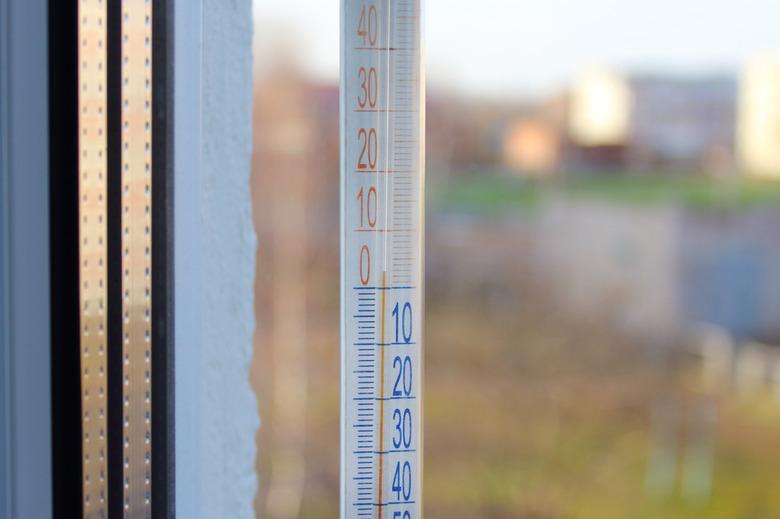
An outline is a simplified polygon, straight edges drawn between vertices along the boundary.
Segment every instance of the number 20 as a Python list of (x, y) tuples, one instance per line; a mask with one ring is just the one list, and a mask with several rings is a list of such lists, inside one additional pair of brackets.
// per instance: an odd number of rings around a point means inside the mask
[(368, 169), (375, 169), (377, 162), (377, 152), (378, 146), (376, 129), (372, 128), (368, 129), (360, 128), (358, 132), (358, 140), (363, 142), (357, 165), (357, 169), (361, 170)]
[(392, 393), (393, 396), (410, 396), (412, 391), (413, 376), (411, 356), (406, 356), (402, 359), (400, 356), (396, 356), (393, 361), (393, 368), (398, 370)]

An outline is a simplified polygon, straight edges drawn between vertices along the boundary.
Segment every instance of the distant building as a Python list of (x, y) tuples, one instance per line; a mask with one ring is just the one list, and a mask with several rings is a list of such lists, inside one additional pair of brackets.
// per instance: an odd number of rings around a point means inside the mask
[(697, 79), (680, 79), (648, 76), (635, 78), (631, 81), (634, 97), (631, 137), (631, 149), (632, 161), (642, 166), (675, 166), (704, 169), (711, 172), (733, 168), (734, 159), (737, 88), (736, 79), (728, 77), (708, 77)]
[(780, 179), (780, 55), (762, 57), (752, 60), (744, 69), (741, 80), (739, 93), (738, 150), (740, 166), (748, 176)]
[(569, 130), (572, 141), (581, 147), (608, 147), (625, 145), (629, 139), (632, 110), (632, 91), (629, 83), (624, 77), (606, 70), (594, 69), (581, 75), (572, 86), (569, 119)]
[(560, 138), (559, 131), (551, 124), (540, 119), (528, 117), (519, 119), (509, 124), (504, 135), (504, 164), (514, 171), (531, 176), (546, 176), (554, 172), (559, 165), (560, 147)]
[(780, 344), (780, 241), (773, 239), (780, 224), (780, 211), (764, 208), (724, 212), (703, 211), (674, 204), (634, 204), (579, 197), (550, 197), (540, 208), (538, 229), (528, 249), (535, 252), (538, 269), (535, 279), (548, 283), (557, 307), (577, 317), (612, 324), (643, 337), (673, 339), (702, 324), (714, 325), (738, 339), (758, 339)]
[(701, 169), (711, 172), (731, 169), (734, 162), (734, 149), (737, 89), (735, 80), (727, 77), (709, 77), (693, 79), (658, 76), (622, 76), (602, 69), (584, 73), (572, 86), (568, 131), (572, 146), (569, 155), (569, 165), (575, 169), (590, 169), (607, 166), (614, 168), (647, 169)]
[[(464, 175), (481, 174), (509, 169), (516, 170), (517, 163), (508, 164), (506, 155), (507, 131), (512, 131), (518, 121), (534, 120), (537, 107), (515, 101), (509, 102), (458, 97), (433, 91), (428, 97), (426, 105), (426, 158), (429, 177), (436, 179)], [(534, 162), (540, 157), (533, 158), (527, 157), (523, 149), (521, 162), (527, 166), (527, 160)], [(535, 173), (537, 164), (535, 163), (529, 172)], [(512, 162), (518, 157), (513, 155)]]

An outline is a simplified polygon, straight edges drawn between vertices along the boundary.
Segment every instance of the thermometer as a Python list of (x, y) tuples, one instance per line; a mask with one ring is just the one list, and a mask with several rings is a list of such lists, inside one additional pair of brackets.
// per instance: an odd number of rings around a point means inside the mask
[(420, 0), (341, 0), (341, 466), (341, 518), (415, 519), (421, 517), (422, 431), (422, 391), (424, 187), (424, 85)]

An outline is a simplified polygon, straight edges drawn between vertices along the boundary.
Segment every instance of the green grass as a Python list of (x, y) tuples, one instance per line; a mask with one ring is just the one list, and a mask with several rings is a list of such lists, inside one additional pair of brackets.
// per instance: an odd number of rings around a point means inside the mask
[(773, 206), (780, 207), (780, 183), (745, 180), (726, 181), (692, 177), (688, 178), (662, 178), (649, 176), (608, 178), (598, 177), (570, 182), (564, 186), (564, 191), (572, 195), (591, 197), (626, 203), (641, 204), (675, 203), (686, 207), (706, 209), (726, 209), (762, 206)]
[(515, 178), (510, 178), (494, 175), (481, 175), (444, 183), (434, 184), (428, 188), (428, 202), (433, 208), (442, 209), (455, 209), (486, 213), (500, 212), (509, 209), (533, 209), (537, 205), (541, 191), (539, 184)]
[[(681, 471), (676, 474), (673, 489), (666, 496), (649, 495), (645, 484), (653, 442), (653, 407), (661, 395), (669, 395), (687, 413), (705, 397), (687, 387), (683, 373), (695, 367), (682, 365), (673, 370), (655, 370), (639, 352), (606, 333), (583, 329), (562, 330), (542, 312), (530, 310), (523, 314), (500, 315), (451, 305), (429, 305), (428, 315), (425, 423), (425, 505), (428, 517), (464, 517), (548, 519), (687, 519), (780, 518), (780, 473), (776, 468), (780, 453), (780, 415), (775, 405), (769, 418), (758, 417), (730, 396), (718, 401), (717, 424), (713, 431), (715, 449), (712, 494), (701, 502), (684, 498)], [(688, 421), (678, 421), (673, 427), (678, 439), (684, 439)], [(683, 450), (673, 453), (681, 463)]]
[[(692, 364), (661, 365), (650, 361), (637, 347), (603, 328), (602, 323), (566, 325), (534, 298), (500, 309), (479, 304), (469, 298), (445, 299), (430, 293), (426, 309), (424, 437), (424, 505), (426, 518), (462, 519), (780, 519), (780, 410), (766, 395), (747, 402), (728, 392), (718, 399), (712, 494), (703, 503), (685, 500), (678, 473), (672, 490), (661, 496), (646, 491), (649, 458), (654, 446), (653, 408), (660, 400), (672, 399), (686, 413), (705, 397), (693, 383), (699, 373)], [(306, 483), (300, 517), (315, 519), (337, 517), (339, 500), (339, 401), (338, 354), (337, 305), (330, 305), (310, 329), (308, 411), (306, 422)], [(689, 422), (679, 420), (670, 426), (678, 439), (683, 439)], [(261, 442), (260, 454), (267, 465), (272, 446)], [(261, 479), (261, 492), (266, 489), (267, 479)]]
[(735, 210), (758, 207), (780, 207), (780, 182), (747, 180), (743, 179), (717, 180), (689, 175), (680, 178), (652, 175), (598, 175), (564, 181), (542, 182), (491, 174), (473, 174), (467, 177), (429, 186), (429, 203), (433, 209), (458, 210), (483, 213), (498, 213), (508, 210), (532, 210), (549, 194), (564, 194), (568, 196), (606, 201), (614, 203), (637, 205), (671, 204), (695, 209), (718, 210)]

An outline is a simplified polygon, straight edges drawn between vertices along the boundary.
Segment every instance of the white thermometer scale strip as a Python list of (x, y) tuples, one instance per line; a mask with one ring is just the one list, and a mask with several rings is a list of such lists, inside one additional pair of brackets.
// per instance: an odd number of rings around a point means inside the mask
[(341, 157), (342, 213), (342, 404), (341, 517), (370, 517), (394, 519), (409, 519), (421, 517), (422, 429), (422, 370), (423, 276), (424, 82), (422, 66), (421, 16), (419, 0), (342, 0), (342, 153)]

